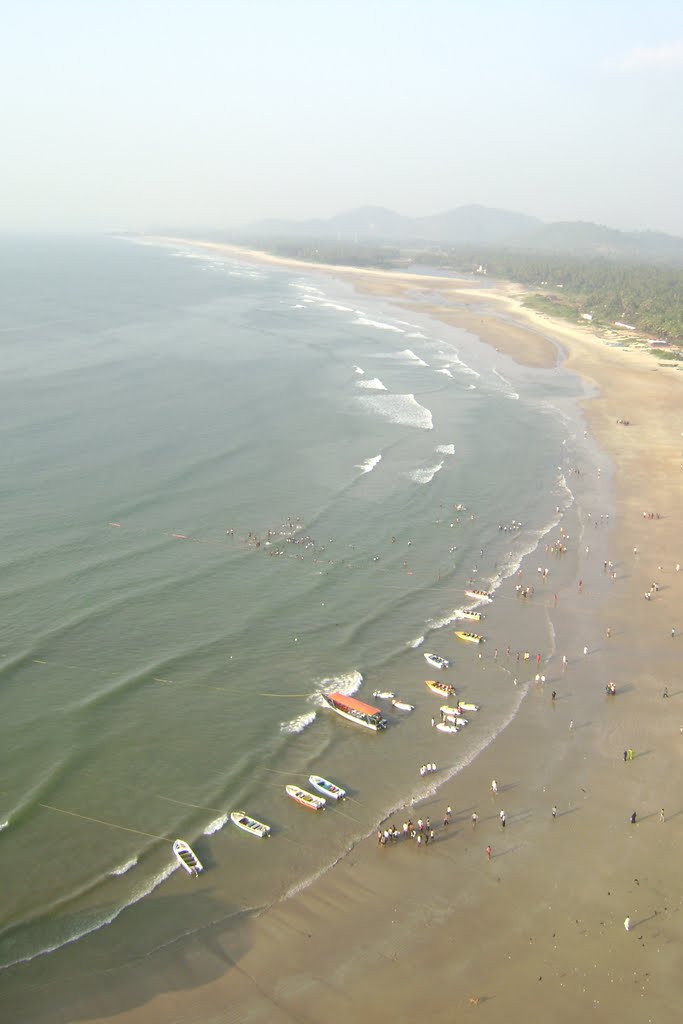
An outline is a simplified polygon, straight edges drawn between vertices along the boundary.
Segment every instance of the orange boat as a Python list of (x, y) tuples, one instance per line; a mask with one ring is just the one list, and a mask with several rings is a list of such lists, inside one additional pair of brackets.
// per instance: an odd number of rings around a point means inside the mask
[(371, 730), (378, 731), (385, 729), (387, 724), (383, 717), (380, 709), (366, 704), (352, 697), (339, 693), (322, 694), (322, 698), (329, 707), (342, 717)]

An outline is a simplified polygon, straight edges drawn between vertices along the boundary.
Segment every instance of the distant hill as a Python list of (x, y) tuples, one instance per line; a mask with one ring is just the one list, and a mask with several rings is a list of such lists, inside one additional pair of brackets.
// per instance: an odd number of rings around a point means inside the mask
[(249, 226), (240, 233), (265, 238), (309, 238), (352, 241), (360, 243), (372, 242), (413, 243), (441, 243), (452, 244), (471, 243), (502, 244), (541, 227), (543, 223), (536, 218), (507, 211), (472, 205), (425, 217), (409, 218), (382, 207), (363, 207), (335, 215), (327, 220), (317, 219), (304, 221), (266, 220)]
[(470, 205), (423, 217), (409, 218), (383, 207), (365, 206), (338, 214), (330, 218), (300, 221), (280, 220), (264, 220), (232, 233), (236, 240), (259, 241), (266, 245), (270, 240), (320, 240), (368, 245), (390, 245), (408, 247), (478, 246), (526, 252), (543, 252), (582, 258), (599, 258), (626, 263), (655, 263), (683, 268), (683, 238), (656, 232), (625, 232), (588, 222), (568, 222), (546, 223), (524, 214), (477, 205)]

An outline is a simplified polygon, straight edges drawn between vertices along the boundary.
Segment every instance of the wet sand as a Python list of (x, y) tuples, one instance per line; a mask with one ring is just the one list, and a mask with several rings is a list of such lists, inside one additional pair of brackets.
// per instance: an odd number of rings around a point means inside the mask
[[(523, 363), (554, 366), (560, 346), (569, 366), (595, 385), (597, 397), (584, 403), (588, 428), (614, 463), (614, 505), (592, 509), (554, 581), (558, 605), (546, 594), (533, 599), (555, 630), (556, 654), (542, 669), (548, 681), (533, 685), (513, 723), (436, 797), (405, 812), (430, 817), (438, 830), (434, 844), (424, 849), (407, 840), (381, 849), (373, 838), (358, 845), (336, 867), (297, 895), (249, 918), (223, 920), (115, 970), (104, 961), (88, 978), (50, 971), (46, 957), (12, 974), (9, 987), (16, 1018), (35, 1021), (108, 1020), (129, 1024), (180, 1022), (346, 1022), (350, 1014), (362, 1021), (451, 1021), (467, 1014), (490, 1022), (527, 1020), (633, 1022), (678, 1020), (683, 986), (678, 970), (683, 924), (678, 852), (683, 836), (683, 805), (678, 778), (683, 746), (683, 570), (681, 507), (683, 448), (683, 376), (647, 353), (613, 346), (590, 330), (541, 317), (520, 307), (513, 286), (471, 288), (466, 283), (414, 277), (313, 266), (307, 268), (346, 277), (358, 288), (459, 324)], [(581, 478), (576, 485), (590, 495), (598, 482)], [(440, 825), (447, 804), (454, 812), (450, 826)], [(612, 678), (617, 696), (606, 697), (603, 685)], [(634, 748), (634, 761), (623, 762), (623, 750)], [(489, 793), (492, 778), (499, 783), (496, 798)], [(502, 807), (508, 816), (505, 830), (498, 819)]]

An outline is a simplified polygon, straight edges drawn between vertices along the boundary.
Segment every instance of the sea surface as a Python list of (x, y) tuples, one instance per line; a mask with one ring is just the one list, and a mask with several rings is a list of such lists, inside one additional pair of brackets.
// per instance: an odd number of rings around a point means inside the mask
[[(471, 335), (360, 293), (330, 276), (250, 263), (191, 247), (122, 239), (3, 239), (0, 243), (0, 482), (3, 516), (0, 587), (0, 967), (23, 962), (125, 926), (135, 903), (137, 953), (208, 923), (283, 899), (324, 871), (396, 809), (409, 806), (468, 763), (513, 719), (532, 682), (536, 654), (552, 656), (554, 639), (547, 612), (556, 564), (544, 547), (576, 515), (571, 467), (595, 457), (575, 405), (583, 385), (569, 372), (523, 368)], [(423, 652), (436, 652), (452, 662), (439, 676), (482, 707), (455, 737), (431, 728), (440, 704), (423, 683), (435, 674)], [(337, 689), (383, 707), (390, 726), (381, 736), (353, 726), (322, 706), (319, 694)], [(312, 815), (284, 795), (288, 781), (305, 786), (313, 771), (347, 788), (348, 800)], [(496, 593), (483, 622), (463, 625), (487, 636), (481, 648), (454, 637), (468, 584)], [(177, 836), (190, 842), (206, 868), (197, 881), (177, 867), (170, 844)], [(229, 823), (231, 810), (242, 810), (272, 826), (272, 838), (260, 842)], [(374, 689), (394, 691), (416, 708), (404, 714), (372, 696)], [(537, 595), (527, 603), (514, 590), (520, 565)], [(438, 769), (426, 777), (418, 769), (428, 760)], [(536, 571), (552, 566), (548, 582)]]

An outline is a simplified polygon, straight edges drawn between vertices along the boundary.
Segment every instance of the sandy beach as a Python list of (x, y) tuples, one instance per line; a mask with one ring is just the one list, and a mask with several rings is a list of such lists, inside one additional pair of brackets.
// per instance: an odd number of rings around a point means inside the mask
[[(595, 387), (595, 396), (584, 403), (586, 427), (613, 462), (613, 505), (593, 508), (580, 537), (570, 537), (573, 557), (557, 579), (557, 603), (548, 595), (541, 606), (555, 634), (556, 654), (542, 667), (547, 683), (533, 686), (516, 717), (488, 748), (426, 803), (405, 810), (405, 816), (430, 816), (437, 834), (428, 849), (404, 840), (381, 849), (373, 837), (362, 843), (301, 893), (245, 919), (230, 917), (207, 901), (207, 928), (115, 968), (103, 961), (86, 975), (79, 968), (78, 943), (65, 954), (63, 973), (47, 972), (46, 957), (13, 970), (0, 985), (0, 996), (32, 1022), (115, 1021), (119, 1024), (329, 1022), (451, 1020), (573, 1022), (584, 1017), (603, 1024), (677, 1021), (683, 986), (678, 970), (683, 929), (678, 850), (683, 838), (683, 806), (677, 774), (683, 751), (683, 554), (681, 496), (683, 477), (683, 374), (643, 349), (582, 326), (552, 320), (522, 306), (516, 285), (305, 264), (231, 246), (191, 241), (247, 259), (291, 266), (344, 279), (356, 289), (464, 329), (525, 365), (548, 368), (562, 362)], [(604, 694), (607, 680), (616, 681), (616, 697)], [(454, 809), (450, 825), (441, 824), (448, 805)], [(584, 494), (591, 495), (595, 481), (584, 480)]]

